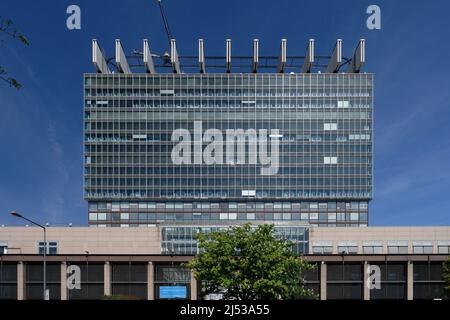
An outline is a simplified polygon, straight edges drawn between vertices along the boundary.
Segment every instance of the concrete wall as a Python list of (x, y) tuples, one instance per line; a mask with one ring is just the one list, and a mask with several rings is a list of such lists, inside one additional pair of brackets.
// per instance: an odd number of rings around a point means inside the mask
[(408, 253), (413, 253), (412, 247), (413, 241), (432, 241), (433, 245), (433, 253), (437, 253), (437, 244), (443, 242), (448, 242), (450, 246), (450, 227), (441, 227), (315, 227), (311, 228), (309, 248), (311, 253), (314, 245), (323, 242), (331, 242), (333, 245), (333, 253), (338, 254), (338, 248), (339, 242), (352, 241), (357, 243), (359, 253), (363, 252), (362, 248), (364, 241), (380, 241), (383, 245), (383, 253), (387, 253), (387, 245), (389, 241), (406, 241), (408, 244)]
[[(56, 241), (58, 245), (58, 254), (85, 254), (87, 250), (91, 255), (100, 254), (161, 254), (160, 241), (161, 243), (159, 227), (121, 228), (66, 227), (48, 227), (47, 232), (47, 242)], [(359, 253), (363, 253), (362, 248), (364, 241), (378, 241), (383, 243), (383, 254), (387, 254), (387, 245), (389, 241), (402, 240), (408, 242), (408, 253), (413, 253), (412, 248), (413, 241), (431, 241), (433, 245), (433, 253), (437, 253), (437, 244), (447, 243), (450, 247), (450, 227), (312, 227), (310, 233), (309, 250), (312, 254), (312, 247), (316, 244), (323, 242), (331, 242), (333, 246), (333, 253), (337, 255), (339, 242), (351, 241), (357, 243)], [(9, 254), (38, 254), (38, 242), (43, 240), (43, 230), (36, 227), (0, 227), (0, 242), (7, 242)]]
[[(85, 254), (87, 250), (91, 254), (161, 254), (159, 229), (155, 227), (141, 228), (100, 228), (78, 227), (49, 227), (47, 230), (47, 242), (56, 241), (58, 244), (58, 254)], [(43, 229), (35, 227), (0, 227), (0, 241), (6, 241), (8, 245), (8, 254), (34, 254), (38, 253), (38, 242), (43, 240)]]

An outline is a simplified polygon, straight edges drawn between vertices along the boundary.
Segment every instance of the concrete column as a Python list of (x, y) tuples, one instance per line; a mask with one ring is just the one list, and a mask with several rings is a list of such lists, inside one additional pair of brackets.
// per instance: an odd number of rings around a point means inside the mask
[(326, 300), (327, 298), (327, 266), (325, 262), (323, 261), (322, 260), (320, 267), (320, 300)]
[(104, 265), (104, 295), (111, 295), (111, 266), (109, 261), (106, 261)]
[(369, 265), (367, 261), (364, 261), (363, 270), (363, 300), (370, 300), (370, 290), (368, 285), (369, 279), (368, 269)]
[(19, 300), (23, 300), (25, 299), (25, 295), (24, 291), (25, 287), (25, 281), (24, 264), (21, 260), (17, 265), (17, 299)]
[(194, 273), (195, 272), (191, 271), (190, 289), (191, 300), (197, 300), (197, 280), (194, 275)]
[(60, 272), (61, 274), (61, 282), (60, 286), (61, 294), (60, 292), (61, 298), (61, 300), (68, 300), (67, 280), (67, 265), (65, 261), (61, 262)]
[(149, 261), (148, 263), (147, 272), (147, 292), (148, 300), (155, 300), (154, 289), (154, 266), (153, 262)]
[(408, 261), (407, 264), (407, 300), (413, 300), (413, 263), (410, 261)]

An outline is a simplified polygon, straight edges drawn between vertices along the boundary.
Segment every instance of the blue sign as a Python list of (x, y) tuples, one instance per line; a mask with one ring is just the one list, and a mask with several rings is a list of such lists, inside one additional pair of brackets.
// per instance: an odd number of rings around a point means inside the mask
[(185, 286), (160, 286), (159, 289), (159, 297), (163, 299), (173, 299), (177, 298), (186, 299), (187, 297), (187, 287)]

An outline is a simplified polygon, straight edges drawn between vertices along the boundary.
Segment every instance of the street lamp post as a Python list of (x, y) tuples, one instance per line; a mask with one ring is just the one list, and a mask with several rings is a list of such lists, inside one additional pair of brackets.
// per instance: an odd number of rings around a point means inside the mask
[(32, 224), (37, 226), (43, 229), (44, 233), (44, 240), (43, 261), (43, 299), (47, 301), (47, 297), (46, 272), (46, 254), (47, 248), (46, 231), (46, 227), (29, 219), (25, 217), (19, 213), (13, 211), (9, 213), (15, 217), (23, 219), (31, 223)]

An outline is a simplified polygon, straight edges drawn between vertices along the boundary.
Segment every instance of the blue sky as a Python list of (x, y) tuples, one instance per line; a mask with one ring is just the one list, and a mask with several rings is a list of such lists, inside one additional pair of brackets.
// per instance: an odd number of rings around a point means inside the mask
[[(171, 28), (181, 55), (195, 55), (197, 51), (197, 38), (204, 38), (206, 54), (223, 56), (225, 39), (233, 38), (233, 54), (250, 55), (252, 38), (260, 38), (260, 55), (277, 55), (281, 37), (288, 39), (288, 54), (303, 55), (309, 38), (316, 38), (316, 54), (326, 55), (330, 53), (337, 38), (343, 38), (344, 56), (350, 56), (359, 38), (366, 38), (366, 63), (364, 71), (375, 73), (375, 138), (374, 199), (370, 207), (370, 225), (450, 225), (450, 77), (449, 73), (450, 43), (449, 1), (394, 1), (328, 0), (316, 1), (177, 0), (165, 0), (165, 6)], [(91, 62), (91, 39), (96, 37), (109, 55), (114, 55), (114, 39), (120, 38), (126, 51), (142, 48), (142, 38), (150, 38), (152, 50), (161, 53), (167, 49), (167, 42), (155, 0), (137, 1), (17, 1), (0, 1), (0, 16), (9, 17), (30, 40), (29, 48), (10, 40), (0, 44), (0, 64), (24, 84), (20, 91), (0, 85), (0, 224), (19, 224), (6, 213), (17, 209), (31, 218), (56, 225), (65, 224), (86, 225), (87, 211), (82, 190), (82, 73), (94, 71)], [(366, 29), (366, 7), (371, 4), (380, 5), (382, 15), (382, 30)], [(69, 31), (66, 27), (66, 7), (74, 3), (81, 7), (81, 30)]]

